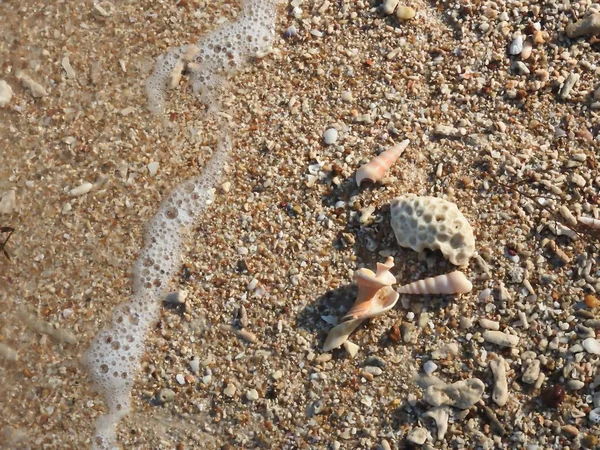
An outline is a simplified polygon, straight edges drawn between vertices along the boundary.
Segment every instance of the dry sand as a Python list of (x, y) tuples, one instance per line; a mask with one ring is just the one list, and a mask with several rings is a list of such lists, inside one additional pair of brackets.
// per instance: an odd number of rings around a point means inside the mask
[[(216, 117), (194, 99), (185, 80), (173, 94), (164, 117), (147, 113), (143, 85), (156, 56), (172, 46), (187, 44), (239, 10), (235, 1), (100, 2), (111, 15), (102, 18), (89, 2), (57, 2), (0, 2), (0, 77), (13, 88), (13, 98), (0, 112), (0, 192), (16, 188), (17, 209), (0, 217), (0, 225), (16, 228), (6, 248), (12, 261), (0, 257), (0, 344), (18, 352), (18, 361), (0, 361), (2, 445), (6, 448), (89, 448), (94, 419), (104, 410), (102, 399), (89, 388), (79, 359), (98, 329), (106, 325), (112, 309), (130, 295), (130, 271), (142, 241), (143, 227), (167, 192), (181, 181), (199, 173), (217, 141), (223, 116), (233, 127), (234, 156), (214, 204), (198, 222), (186, 247), (182, 269), (171, 288), (189, 290), (186, 306), (166, 306), (148, 340), (148, 351), (134, 391), (134, 410), (118, 428), (123, 448), (408, 448), (407, 432), (421, 426), (429, 430), (429, 448), (596, 448), (600, 431), (588, 415), (599, 403), (598, 356), (581, 348), (584, 338), (598, 338), (599, 236), (578, 225), (579, 236), (555, 236), (545, 224), (556, 219), (568, 225), (569, 216), (554, 214), (563, 204), (574, 214), (599, 218), (599, 99), (600, 50), (597, 36), (567, 39), (564, 26), (582, 17), (591, 2), (415, 2), (416, 18), (404, 23), (379, 11), (379, 3), (360, 1), (295, 1), (304, 10), (295, 19), (290, 4), (282, 7), (274, 53), (258, 59), (233, 78)], [(330, 326), (321, 316), (341, 316), (354, 301), (353, 270), (395, 256), (395, 276), (403, 283), (453, 270), (439, 253), (418, 254), (397, 245), (389, 224), (389, 201), (405, 192), (441, 196), (456, 203), (476, 231), (476, 246), (490, 273), (473, 259), (465, 271), (474, 282), (474, 292), (457, 298), (417, 298), (362, 326), (351, 338), (361, 349), (353, 359), (342, 350), (322, 355), (320, 349)], [(477, 376), (487, 385), (482, 401), (466, 412), (453, 409), (447, 434), (438, 442), (436, 424), (422, 415), (429, 408), (413, 378), (434, 352), (450, 342), (458, 346), (459, 355), (438, 355), (436, 376), (448, 383)], [(383, 183), (357, 188), (351, 175), (376, 153), (407, 137), (412, 143)], [(509, 400), (502, 408), (491, 399), (494, 380), (488, 363), (499, 355), (507, 361)], [(521, 337), (517, 348), (503, 349), (482, 339), (481, 317), (500, 322), (500, 329)], [(514, 31), (540, 37), (523, 69), (508, 52)], [(249, 344), (223, 329), (243, 304), (257, 342)], [(541, 393), (554, 386), (566, 387), (565, 400), (553, 408)], [(37, 99), (17, 76), (22, 70), (48, 94)], [(531, 385), (523, 381), (522, 372), (537, 359), (542, 372)], [(339, 129), (338, 143), (326, 147), (321, 136), (330, 126)], [(571, 93), (561, 98), (569, 73), (580, 75)], [(163, 405), (156, 400), (161, 389), (172, 389), (175, 398)], [(379, 377), (363, 374), (364, 364), (384, 366)], [(74, 198), (68, 192), (88, 181), (90, 192)], [(161, 164), (153, 177), (146, 166), (153, 160)], [(189, 367), (194, 357), (201, 362), (197, 375)], [(286, 38), (283, 34), (294, 23), (298, 34)], [(371, 206), (376, 210), (361, 222), (361, 213)], [(526, 274), (535, 296), (522, 284)], [(63, 67), (66, 55), (75, 74)]]

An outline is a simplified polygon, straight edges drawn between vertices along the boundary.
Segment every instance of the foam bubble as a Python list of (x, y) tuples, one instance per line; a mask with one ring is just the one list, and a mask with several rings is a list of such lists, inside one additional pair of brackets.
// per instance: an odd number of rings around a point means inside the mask
[(230, 139), (226, 136), (221, 141), (215, 153), (199, 177), (186, 181), (175, 188), (162, 203), (154, 217), (147, 223), (144, 249), (140, 252), (133, 271), (134, 293), (129, 301), (116, 307), (113, 312), (111, 325), (97, 335), (83, 358), (91, 379), (106, 401), (108, 412), (96, 421), (96, 435), (93, 441), (93, 448), (104, 449), (113, 448), (116, 444), (116, 424), (129, 412), (131, 405), (130, 394), (143, 352), (146, 333), (157, 318), (162, 298), (166, 295), (168, 284), (177, 271), (181, 254), (181, 245), (185, 232), (193, 222), (212, 201), (215, 191), (214, 187), (219, 181), (231, 147)]
[(146, 91), (148, 98), (148, 105), (151, 112), (158, 114), (164, 110), (167, 87), (178, 82), (182, 68), (187, 70), (193, 90), (204, 104), (214, 104), (219, 89), (226, 81), (228, 76), (256, 54), (267, 49), (271, 44), (275, 36), (275, 21), (279, 0), (244, 0), (242, 4), (242, 10), (236, 22), (226, 23), (202, 37), (196, 44), (177, 47), (158, 57), (153, 72), (146, 82)]

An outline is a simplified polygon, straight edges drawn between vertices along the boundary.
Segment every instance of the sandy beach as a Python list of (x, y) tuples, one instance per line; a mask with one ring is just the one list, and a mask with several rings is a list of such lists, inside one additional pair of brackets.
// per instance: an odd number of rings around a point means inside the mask
[[(167, 289), (186, 293), (185, 301), (163, 301), (158, 321), (148, 332), (145, 352), (132, 394), (132, 410), (117, 427), (121, 448), (150, 449), (592, 449), (600, 447), (600, 258), (600, 7), (591, 1), (423, 1), (399, 2), (363, 1), (287, 1), (279, 7), (273, 45), (234, 73), (212, 107), (202, 104), (191, 91), (187, 76), (169, 93), (163, 114), (150, 113), (144, 85), (159, 55), (174, 47), (186, 45), (240, 15), (240, 5), (235, 1), (44, 1), (0, 2), (0, 77), (13, 93), (0, 111), (0, 226), (14, 229), (0, 260), (0, 449), (91, 449), (95, 420), (107, 410), (102, 396), (91, 387), (81, 359), (96, 334), (110, 323), (112, 310), (132, 295), (132, 268), (144, 241), (144, 227), (168, 193), (183, 181), (201, 174), (225, 132), (231, 136), (232, 154), (213, 201), (200, 216), (183, 245), (181, 267)], [(474, 286), (466, 295), (403, 295), (393, 309), (363, 323), (349, 338), (358, 348), (321, 351), (330, 328), (351, 308), (357, 293), (354, 272), (394, 258), (393, 274), (399, 285), (457, 270), (438, 250), (418, 252), (399, 246), (390, 223), (390, 202), (406, 193), (442, 198), (456, 204), (473, 229), (477, 254), (461, 269)], [(376, 155), (407, 138), (411, 143), (379, 182), (356, 185), (354, 172)], [(429, 402), (427, 392), (477, 378), (486, 389), (470, 404)], [(490, 331), (511, 337), (510, 344), (498, 345)], [(504, 378), (506, 399), (498, 401), (499, 378)], [(590, 26), (580, 32), (571, 25), (587, 18)], [(7, 92), (0, 82), (0, 101)]]

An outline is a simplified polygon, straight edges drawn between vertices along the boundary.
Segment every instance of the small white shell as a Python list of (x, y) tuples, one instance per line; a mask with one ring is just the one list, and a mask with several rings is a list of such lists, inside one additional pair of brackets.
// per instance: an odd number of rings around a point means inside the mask
[(407, 139), (395, 145), (376, 156), (369, 162), (359, 168), (356, 173), (355, 180), (359, 187), (363, 180), (368, 179), (374, 182), (378, 181), (383, 178), (387, 171), (401, 155), (407, 147), (410, 141)]
[(509, 49), (509, 53), (512, 55), (520, 55), (523, 49), (523, 39), (522, 35), (518, 34), (513, 40), (510, 45)]
[(583, 216), (577, 217), (579, 222), (591, 228), (596, 229), (600, 229), (600, 220), (589, 217)]
[(405, 294), (420, 294), (424, 295), (435, 294), (462, 294), (470, 292), (472, 289), (472, 284), (461, 271), (455, 271), (450, 273), (420, 280), (399, 287), (397, 292)]

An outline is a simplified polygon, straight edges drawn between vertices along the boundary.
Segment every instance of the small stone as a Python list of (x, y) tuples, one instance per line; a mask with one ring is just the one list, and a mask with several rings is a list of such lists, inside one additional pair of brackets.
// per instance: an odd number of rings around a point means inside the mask
[(255, 401), (259, 399), (259, 395), (257, 390), (255, 389), (251, 389), (247, 391), (246, 396), (247, 400), (251, 401)]
[(9, 103), (12, 98), (13, 92), (11, 87), (6, 81), (2, 80), (0, 80), (0, 107), (4, 107)]
[(93, 184), (88, 182), (84, 182), (79, 186), (69, 191), (68, 195), (72, 197), (78, 197), (86, 194), (92, 189), (93, 185)]
[[(561, 89), (559, 93), (559, 98), (563, 99), (567, 99), (569, 96), (571, 91), (574, 86), (580, 79), (580, 75), (576, 73), (570, 73), (565, 80)], [(576, 226), (576, 222), (574, 224), (569, 222), (569, 226), (570, 225)]]
[(386, 361), (380, 357), (375, 355), (373, 355), (368, 357), (365, 361), (365, 366), (373, 366), (381, 368), (385, 368), (386, 366)]
[(1, 194), (0, 195), (0, 214), (11, 214), (16, 207), (16, 193), (14, 189), (11, 189)]
[(532, 360), (530, 359), (525, 362), (524, 367), (523, 375), (522, 376), (522, 380), (524, 383), (531, 384), (535, 383), (538, 378), (540, 374), (540, 362), (537, 358)]
[(227, 182), (222, 183), (220, 187), (223, 193), (228, 193), (231, 189), (231, 182), (227, 181)]
[(582, 345), (585, 351), (591, 354), (600, 355), (600, 341), (594, 338), (589, 338), (585, 339), (582, 343)]
[(425, 442), (427, 438), (427, 431), (425, 428), (419, 427), (412, 430), (408, 433), (407, 440), (412, 443), (418, 445), (423, 445)]
[(18, 355), (16, 351), (10, 347), (2, 343), (0, 343), (0, 358), (1, 358), (7, 361), (13, 362), (18, 360)]
[(373, 366), (367, 366), (362, 370), (366, 373), (372, 374), (372, 375), (376, 376), (380, 376), (383, 372), (381, 368)]
[(61, 63), (62, 66), (65, 71), (67, 78), (72, 79), (76, 78), (76, 74), (71, 64), (68, 56), (66, 56), (62, 58)]
[(234, 384), (230, 383), (228, 383), (223, 392), (227, 397), (231, 398), (235, 395), (236, 391), (236, 387)]
[(388, 15), (392, 14), (396, 8), (399, 2), (399, 0), (384, 0), (382, 8), (383, 8), (383, 12)]
[(561, 427), (561, 431), (565, 434), (569, 436), (574, 437), (578, 435), (579, 433), (579, 431), (575, 426), (571, 425), (565, 425)]
[(353, 95), (351, 91), (344, 91), (341, 96), (342, 100), (346, 102), (352, 102), (354, 98), (353, 99)]
[(569, 390), (573, 391), (582, 389), (585, 385), (583, 381), (571, 379), (572, 380), (567, 381), (565, 385), (565, 387)]
[(445, 125), (441, 124), (439, 124), (435, 126), (434, 130), (434, 134), (438, 136), (456, 138), (458, 138), (462, 136), (461, 132), (459, 129), (452, 126)]
[(404, 343), (413, 343), (416, 337), (415, 328), (414, 324), (413, 324), (409, 322), (406, 322), (402, 323), (401, 328), (402, 339)]
[(351, 358), (354, 358), (358, 352), (360, 348), (358, 345), (348, 340), (346, 340), (342, 345)]
[(18, 72), (16, 76), (19, 81), (20, 81), (24, 88), (30, 90), (32, 96), (36, 98), (43, 97), (48, 95), (46, 91), (40, 84), (35, 81), (30, 77), (22, 72)]
[(485, 341), (504, 347), (516, 347), (519, 342), (519, 336), (512, 335), (499, 331), (490, 330), (486, 330), (482, 335)]
[(149, 173), (150, 176), (153, 177), (157, 174), (160, 163), (156, 161), (152, 161), (152, 162), (147, 165), (147, 166)]
[(588, 417), (591, 422), (595, 424), (600, 424), (600, 408), (596, 408), (591, 410)]
[(391, 450), (391, 447), (387, 440), (383, 439), (380, 443), (379, 446), (381, 450)]
[(423, 366), (423, 371), (428, 375), (430, 375), (437, 370), (438, 367), (433, 361), (429, 360)]
[(488, 319), (482, 318), (479, 322), (480, 326), (485, 329), (490, 330), (499, 330), (501, 324), (497, 321), (493, 321)]
[(196, 357), (195, 357), (189, 362), (190, 369), (194, 374), (198, 375), (200, 370), (200, 360)]
[(185, 383), (185, 379), (183, 375), (181, 374), (177, 374), (176, 376), (176, 380), (180, 385), (184, 385)]
[(334, 128), (329, 128), (324, 132), (323, 137), (324, 143), (327, 145), (331, 145), (337, 142), (338, 136), (338, 131)]
[(173, 390), (166, 388), (162, 388), (159, 392), (157, 396), (158, 401), (163, 404), (172, 402), (175, 398), (175, 394)]
[(172, 292), (168, 294), (165, 298), (165, 302), (169, 304), (177, 305), (181, 305), (185, 303), (188, 295), (188, 291), (186, 290), (181, 290), (173, 292)]
[(275, 380), (280, 380), (283, 375), (282, 371), (278, 370), (271, 374), (271, 377)]
[(396, 10), (396, 15), (398, 19), (405, 21), (413, 19), (416, 15), (416, 11), (412, 8), (407, 6), (399, 6)]

